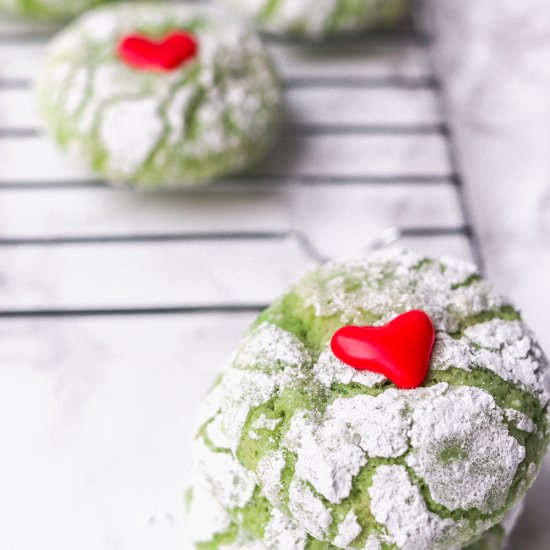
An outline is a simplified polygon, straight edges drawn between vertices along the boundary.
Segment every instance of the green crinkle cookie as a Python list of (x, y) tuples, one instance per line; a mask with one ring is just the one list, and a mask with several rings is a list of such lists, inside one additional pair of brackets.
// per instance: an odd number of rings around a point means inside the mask
[[(334, 544), (344, 540), (348, 546), (362, 549), (371, 536), (382, 537), (388, 548), (404, 550), (445, 550), (466, 545), (499, 522), (522, 497), (535, 478), (548, 446), (549, 370), (547, 360), (517, 311), (482, 279), (472, 265), (449, 259), (432, 260), (399, 250), (390, 250), (331, 262), (313, 272), (265, 311), (249, 331), (223, 377), (220, 429), (231, 443), (231, 453), (253, 474), (268, 501), (316, 539)], [(415, 309), (422, 309), (432, 318), (437, 334), (429, 375), (421, 388), (400, 391), (383, 376), (366, 371), (358, 372), (338, 360), (330, 349), (331, 335), (344, 325), (383, 325), (400, 314)]]
[[(194, 461), (193, 480), (188, 511), (190, 538), (199, 550), (206, 550), (238, 548), (276, 550), (330, 550), (360, 548), (364, 550), (380, 550), (394, 547), (383, 533), (371, 534), (365, 544), (349, 546), (345, 536), (346, 528), (345, 524), (339, 538), (334, 544), (316, 540), (295, 522), (270, 504), (262, 494), (253, 474), (242, 466), (232, 455), (226, 438), (221, 428), (221, 412), (219, 408), (221, 395), (220, 386), (206, 396), (202, 419), (193, 450)], [(518, 506), (506, 515), (502, 524), (491, 528), (476, 541), (462, 548), (469, 550), (499, 550), (503, 547), (506, 536), (512, 529), (522, 508)], [(206, 419), (217, 410), (214, 417)]]
[[(110, 181), (148, 188), (194, 186), (224, 175), (244, 170), (263, 156), (276, 135), (280, 111), (280, 88), (273, 66), (259, 36), (238, 18), (219, 8), (198, 5), (141, 3), (137, 2), (103, 7), (82, 16), (59, 35), (50, 47), (37, 84), (38, 101), (47, 129), (62, 148), (84, 160), (93, 170)], [(174, 70), (166, 72), (133, 68), (120, 58), (117, 51), (121, 39), (136, 32), (156, 40), (180, 29), (193, 34), (198, 43), (198, 54)]]
[(49, 19), (58, 20), (73, 17), (89, 9), (112, 0), (0, 0), (0, 12), (5, 13), (10, 15), (41, 19)]
[(224, 0), (227, 4), (254, 18), (258, 25), (264, 30), (274, 33), (302, 35), (314, 38), (321, 38), (327, 36), (354, 33), (368, 29), (391, 26), (401, 21), (408, 12), (411, 6), (411, 0)]

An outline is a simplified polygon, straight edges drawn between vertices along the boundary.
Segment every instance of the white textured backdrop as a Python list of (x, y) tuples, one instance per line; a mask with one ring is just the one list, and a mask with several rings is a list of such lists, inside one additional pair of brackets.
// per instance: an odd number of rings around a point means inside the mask
[[(549, 352), (550, 348), (550, 42), (550, 0), (478, 0), (470, 2), (451, 0), (431, 0), (434, 28), (437, 34), (436, 57), (452, 109), (454, 128), (458, 135), (462, 168), (467, 184), (475, 222), (481, 237), (488, 275), (505, 292), (515, 300)], [(547, 550), (550, 546), (550, 464), (548, 460), (543, 473), (532, 490), (523, 516), (510, 550)]]

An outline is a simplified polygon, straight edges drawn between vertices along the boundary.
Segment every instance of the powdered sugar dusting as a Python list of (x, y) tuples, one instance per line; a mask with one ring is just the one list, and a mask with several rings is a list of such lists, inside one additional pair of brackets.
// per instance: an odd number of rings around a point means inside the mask
[(146, 99), (130, 101), (126, 100), (109, 106), (104, 112), (100, 128), (100, 137), (104, 145), (110, 153), (109, 158), (111, 169), (131, 177), (135, 172), (146, 160), (153, 150), (162, 135), (164, 128), (158, 112), (158, 103), (153, 99)]
[(357, 520), (356, 514), (352, 511), (350, 511), (342, 522), (338, 525), (338, 533), (332, 543), (339, 548), (346, 548), (354, 541), (357, 536), (361, 533), (362, 529)]
[(238, 535), (236, 539), (232, 542), (228, 544), (221, 543), (220, 547), (224, 550), (265, 550), (265, 546), (259, 541), (255, 539), (249, 535), (245, 532), (241, 530)]
[(450, 336), (443, 332), (437, 332), (436, 338), (430, 364), (430, 369), (437, 370), (445, 370), (449, 368), (457, 368), (468, 371), (471, 370), (472, 349), (471, 351), (469, 345), (464, 339), (457, 339)]
[(518, 321), (508, 321), (495, 319), (488, 322), (475, 325), (465, 330), (465, 337), (468, 341), (483, 349), (474, 348), (472, 362), (493, 371), (504, 379), (517, 383), (525, 389), (534, 393), (540, 398), (543, 404), (547, 403), (550, 397), (550, 371), (547, 360), (542, 351), (525, 325)]
[(413, 485), (406, 470), (403, 466), (382, 465), (378, 468), (373, 477), (372, 485), (369, 489), (369, 494), (371, 498), (371, 511), (376, 520), (385, 527), (395, 543), (402, 550), (424, 550), (435, 547), (445, 548), (441, 541), (452, 540), (457, 531), (457, 525), (452, 519), (443, 519), (428, 510), (418, 487)]
[(231, 443), (231, 447), (234, 453), (240, 441), (243, 428), (251, 409), (267, 402), (273, 395), (276, 388), (277, 380), (267, 374), (257, 371), (229, 368), (226, 373), (223, 380), (223, 387), (224, 391), (221, 405), (223, 413), (222, 422), (222, 427)]
[(272, 512), (271, 518), (265, 528), (263, 543), (268, 550), (305, 550), (307, 539), (307, 533), (294, 522), (276, 508)]
[(515, 384), (535, 395), (544, 406), (550, 400), (550, 371), (546, 357), (524, 324), (519, 321), (510, 321), (499, 319), (494, 319), (487, 322), (477, 324), (467, 328), (462, 338), (456, 339), (438, 332), (430, 367), (438, 371), (454, 367), (469, 371), (474, 368), (486, 369), (496, 374), (504, 380)]
[(335, 8), (335, 0), (303, 0), (300, 2), (291, 2), (282, 0), (279, 4), (278, 15), (277, 13), (276, 18), (283, 29), (295, 25), (297, 21), (308, 21), (308, 28), (311, 29), (312, 34), (321, 34)]
[(309, 353), (301, 341), (292, 334), (270, 323), (264, 322), (244, 340), (233, 363), (233, 367), (244, 369), (254, 368), (271, 372), (294, 366), (300, 366), (309, 361)]
[(486, 310), (500, 307), (504, 301), (483, 281), (476, 281), (465, 287), (456, 287), (455, 280), (469, 271), (458, 267), (458, 263), (428, 263), (421, 265), (422, 257), (396, 248), (340, 260), (335, 260), (323, 266), (299, 288), (306, 305), (312, 306), (318, 316), (339, 315), (343, 324), (360, 323), (365, 310), (379, 317), (377, 324), (385, 324), (401, 313), (415, 309), (423, 309), (431, 318), (437, 330), (451, 333), (458, 329), (458, 317), (476, 314)]
[(171, 143), (176, 143), (184, 138), (186, 127), (187, 115), (192, 104), (192, 100), (196, 93), (191, 87), (184, 87), (177, 91), (170, 100), (166, 109), (166, 115), (170, 130), (169, 139)]
[(230, 446), (229, 441), (223, 430), (221, 416), (217, 415), (212, 421), (207, 424), (206, 429), (206, 434), (208, 438), (213, 445), (218, 448), (229, 448)]
[(361, 395), (350, 398), (337, 398), (327, 409), (324, 426), (336, 433), (343, 433), (371, 457), (397, 458), (408, 450), (407, 439), (408, 422), (405, 407), (407, 402), (402, 393), (397, 390), (389, 390), (376, 397)]
[(495, 319), (485, 323), (481, 323), (467, 328), (464, 333), (468, 339), (482, 347), (494, 350), (500, 349), (504, 346), (513, 345), (517, 357), (521, 358), (526, 356), (531, 349), (532, 343), (530, 338), (522, 324), (518, 321), (506, 321), (499, 319)]
[(332, 515), (329, 509), (326, 508), (323, 503), (313, 492), (305, 482), (297, 480), (293, 480), (290, 485), (289, 490), (289, 500), (288, 504), (289, 510), (294, 518), (310, 533), (315, 537), (322, 540), (326, 538), (328, 529), (332, 521)]
[(445, 275), (448, 279), (450, 285), (460, 285), (474, 276), (479, 276), (479, 271), (474, 263), (453, 257), (444, 255), (440, 259), (441, 263), (445, 266)]
[(298, 411), (294, 416), (289, 430), (282, 443), (284, 447), (297, 454), (295, 473), (296, 478), (309, 481), (316, 490), (331, 502), (337, 503), (350, 494), (353, 478), (367, 462), (364, 451), (357, 445), (348, 440), (347, 434), (341, 434), (337, 431), (337, 427), (334, 423), (325, 429), (321, 417), (316, 418), (304, 411)]
[(256, 485), (256, 481), (254, 475), (246, 469), (228, 452), (212, 452), (203, 442), (197, 441), (194, 450), (194, 458), (197, 466), (209, 487), (209, 491), (224, 508), (229, 509), (242, 507), (252, 498)]
[(224, 508), (219, 504), (210, 491), (208, 485), (201, 472), (199, 471), (194, 473), (193, 498), (188, 518), (190, 539), (195, 543), (208, 542), (217, 534), (225, 532), (231, 526), (231, 518)]
[(536, 426), (534, 422), (524, 413), (520, 411), (513, 409), (506, 409), (504, 412), (507, 419), (515, 424), (516, 428), (523, 431), (530, 433), (536, 432)]
[(295, 384), (307, 376), (302, 368), (310, 362), (310, 357), (305, 347), (294, 335), (272, 324), (263, 323), (247, 337), (234, 359), (223, 380), (224, 396), (222, 405), (223, 413), (223, 427), (235, 450), (239, 442), (245, 422), (251, 409), (268, 401), (276, 392), (281, 390), (288, 384)]
[(406, 402), (401, 392), (390, 390), (376, 397), (361, 395), (350, 398), (337, 398), (327, 409), (324, 415), (302, 411), (295, 413), (288, 431), (281, 445), (297, 455), (295, 473), (296, 477), (310, 482), (317, 491), (333, 503), (340, 502), (349, 495), (354, 477), (367, 462), (367, 457), (397, 457), (403, 455), (408, 449), (407, 435), (408, 421), (405, 415)]
[(294, 416), (281, 446), (297, 454), (295, 476), (312, 484), (315, 489), (332, 503), (338, 503), (349, 495), (354, 478), (371, 457), (399, 457), (408, 451), (410, 437), (411, 451), (406, 461), (426, 482), (435, 501), (453, 510), (477, 508), (487, 512), (496, 510), (503, 504), (518, 467), (525, 455), (525, 450), (508, 432), (502, 412), (489, 394), (475, 387), (450, 387), (446, 384), (439, 384), (430, 388), (423, 388), (407, 392), (391, 389), (376, 397), (361, 395), (350, 398), (338, 398), (328, 407), (324, 415), (300, 410)]
[(219, 411), (222, 398), (222, 388), (220, 384), (216, 384), (204, 397), (198, 407), (194, 423), (197, 429), (216, 416)]
[(380, 541), (376, 535), (370, 535), (367, 540), (364, 550), (382, 550), (382, 546)]
[(247, 14), (254, 17), (263, 28), (276, 33), (296, 33), (308, 35), (317, 38), (329, 33), (353, 31), (378, 25), (388, 14), (392, 14), (392, 19), (398, 19), (400, 14), (403, 14), (410, 4), (407, 0), (363, 0), (359, 3), (347, 3), (342, 0), (281, 0), (275, 3), (264, 0), (225, 0), (228, 4), (242, 10)]
[(64, 20), (77, 15), (93, 7), (101, 2), (101, 0), (72, 0), (69, 2), (66, 0), (33, 0), (31, 3), (24, 0), (0, 0), (0, 7), (3, 18), (7, 15), (13, 15), (19, 17), (32, 17), (40, 20), (57, 21)]
[(518, 467), (525, 457), (525, 450), (509, 433), (501, 411), (492, 397), (482, 390), (474, 387), (449, 387), (445, 384), (439, 384), (431, 388), (415, 390), (411, 395), (415, 405), (411, 407), (413, 423), (409, 434), (413, 450), (406, 461), (425, 481), (434, 500), (452, 510), (466, 510), (475, 508), (485, 512), (492, 512), (500, 508), (504, 503)]
[(318, 360), (313, 367), (313, 372), (318, 381), (325, 387), (330, 388), (333, 383), (339, 383), (347, 385), (352, 384), (358, 384), (367, 387), (373, 387), (384, 382), (386, 379), (383, 375), (368, 371), (359, 371), (350, 367), (337, 358), (329, 348), (322, 352)]
[(271, 431), (274, 430), (281, 421), (281, 419), (273, 419), (269, 418), (264, 414), (256, 419), (252, 425), (252, 428), (256, 430), (261, 429), (266, 429)]
[[(338, 503), (349, 494), (354, 477), (368, 461), (368, 456), (399, 457), (408, 450), (410, 437), (411, 452), (405, 460), (426, 482), (435, 501), (453, 510), (476, 508), (485, 512), (494, 511), (503, 505), (518, 467), (525, 455), (525, 450), (508, 432), (502, 412), (489, 394), (475, 387), (451, 387), (445, 384), (403, 392), (391, 389), (376, 397), (363, 395), (336, 399), (322, 415), (303, 410), (296, 413), (281, 445), (297, 455), (294, 481), (306, 496), (314, 501), (318, 509), (322, 504), (307, 486), (308, 482), (331, 502)], [(267, 479), (270, 488), (266, 495), (275, 504), (280, 494), (280, 474), (270, 481), (265, 472), (275, 471), (275, 457), (280, 461), (279, 472), (283, 465), (283, 456), (272, 454), (258, 470), (262, 472), (260, 484)], [(317, 538), (322, 531), (296, 502), (289, 509), (300, 523), (304, 515), (309, 524), (303, 526)]]
[(67, 113), (74, 115), (82, 105), (86, 97), (86, 93), (89, 77), (89, 71), (85, 68), (80, 68), (72, 78), (72, 84), (65, 99)]
[[(212, 451), (199, 439), (194, 446), (194, 494), (198, 495), (192, 501), (190, 524), (200, 519), (196, 534), (192, 535), (195, 542), (206, 542), (216, 534), (223, 532), (229, 527), (231, 520), (225, 511), (241, 508), (251, 500), (257, 487), (254, 475), (242, 467), (232, 454), (223, 449)], [(282, 548), (291, 548), (298, 550), (305, 548), (307, 533), (293, 521), (275, 508), (271, 512), (271, 517), (265, 528), (264, 540), (260, 543), (247, 536), (241, 527), (236, 540), (228, 548), (247, 548), (267, 548), (271, 550), (278, 550)], [(214, 517), (197, 518), (198, 514), (208, 516), (211, 508)], [(277, 460), (276, 458), (270, 464), (271, 468)], [(281, 459), (281, 469), (285, 461)]]
[[(308, 29), (308, 34), (316, 35), (321, 33), (327, 24), (330, 17), (337, 7), (339, 0), (303, 0), (296, 2), (283, 0), (272, 6), (269, 21), (267, 25), (270, 30), (277, 32), (284, 32), (290, 28), (298, 26), (304, 27)], [(248, 13), (257, 16), (265, 12), (267, 3), (266, 0), (226, 0), (231, 5), (244, 10)]]
[(270, 502), (277, 506), (281, 504), (281, 496), (282, 484), (281, 475), (286, 463), (282, 451), (271, 451), (265, 454), (258, 463), (256, 471), (257, 478), (262, 488), (262, 492)]

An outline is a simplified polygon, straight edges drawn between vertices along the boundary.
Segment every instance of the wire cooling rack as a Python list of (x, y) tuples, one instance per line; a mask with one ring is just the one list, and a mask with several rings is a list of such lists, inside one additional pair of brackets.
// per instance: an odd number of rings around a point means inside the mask
[(443, 251), (479, 260), (479, 254), (466, 207), (460, 175), (452, 158), (451, 135), (442, 114), (438, 82), (430, 68), (422, 38), (409, 32), (357, 41), (311, 47), (270, 40), (270, 47), (281, 71), (288, 109), (282, 137), (271, 158), (250, 175), (221, 182), (207, 190), (181, 195), (145, 196), (108, 188), (63, 158), (40, 130), (32, 106), (32, 83), (48, 37), (41, 31), (4, 29), (0, 37), (0, 243), (4, 256), (2, 272), (7, 292), (1, 299), (0, 316), (123, 314), (199, 311), (260, 310), (291, 280), (320, 259), (362, 249), (387, 227), (399, 228), (402, 244), (436, 253)]
[[(39, 543), (60, 550), (72, 548), (178, 548), (181, 529), (181, 491), (189, 464), (190, 413), (253, 316), (307, 269), (332, 256), (348, 254), (398, 236), (397, 244), (432, 254), (451, 254), (480, 263), (480, 255), (443, 107), (440, 86), (432, 70), (426, 39), (410, 29), (325, 45), (310, 45), (267, 39), (283, 80), (287, 112), (281, 139), (269, 159), (247, 176), (227, 179), (208, 188), (184, 194), (146, 194), (110, 188), (63, 157), (41, 131), (33, 108), (32, 85), (51, 30), (10, 22), (0, 23), (0, 380), (6, 418), (24, 418), (7, 458), (8, 479), (0, 479), (4, 494), (30, 492), (2, 513), (7, 527), (3, 548), (23, 549)], [(37, 529), (24, 529), (28, 521)]]

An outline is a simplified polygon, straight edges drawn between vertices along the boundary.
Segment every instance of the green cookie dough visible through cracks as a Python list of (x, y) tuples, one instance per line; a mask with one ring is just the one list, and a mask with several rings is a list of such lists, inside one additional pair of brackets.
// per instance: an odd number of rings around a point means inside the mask
[[(92, 168), (94, 172), (111, 182), (149, 189), (162, 188), (186, 188), (206, 183), (216, 178), (244, 170), (261, 158), (274, 141), (278, 129), (281, 97), (279, 82), (268, 54), (257, 34), (238, 18), (220, 8), (195, 4), (160, 4), (135, 2), (102, 7), (86, 14), (67, 27), (53, 42), (49, 49), (37, 83), (37, 98), (46, 128), (60, 146)], [(134, 69), (118, 58), (117, 47), (123, 37), (136, 32), (157, 39), (177, 28), (193, 33), (198, 43), (197, 57), (170, 72)]]
[[(359, 532), (350, 547), (363, 548), (370, 536), (380, 531), (394, 541), (395, 547), (408, 549), (413, 535), (426, 537), (425, 546), (446, 549), (467, 544), (497, 523), (521, 499), (536, 476), (548, 445), (548, 366), (545, 356), (513, 307), (491, 289), (467, 263), (423, 259), (407, 252), (388, 251), (332, 262), (312, 273), (264, 312), (246, 336), (223, 380), (222, 427), (239, 462), (256, 476), (265, 498), (320, 541), (335, 542), (344, 519), (352, 517)], [(333, 331), (347, 324), (383, 324), (401, 312), (417, 308), (426, 310), (436, 325), (437, 339), (429, 377), (422, 388), (402, 393), (381, 376), (370, 374), (352, 374), (333, 357), (328, 346)], [(413, 534), (406, 531), (407, 522), (398, 516), (400, 498), (404, 509), (421, 516), (431, 528)], [(355, 420), (358, 410), (369, 430)]]
[[(205, 424), (199, 430), (195, 452), (196, 466), (193, 477), (197, 487), (190, 489), (186, 495), (186, 505), (190, 520), (190, 530), (193, 531), (193, 523), (209, 521), (210, 514), (222, 513), (227, 517), (225, 523), (219, 531), (210, 534), (209, 540), (193, 540), (197, 550), (218, 550), (238, 548), (252, 550), (336, 550), (345, 546), (335, 546), (331, 543), (319, 541), (299, 529), (290, 521), (276, 521), (278, 532), (274, 533), (272, 528), (266, 537), (266, 532), (278, 513), (262, 495), (259, 486), (255, 486), (250, 498), (243, 507), (228, 509), (224, 508), (216, 501), (216, 496), (222, 501), (226, 500), (232, 486), (239, 487), (244, 481), (237, 479), (239, 475), (248, 475), (235, 464), (231, 477), (225, 477), (228, 472), (216, 462), (216, 456), (231, 457), (230, 450), (218, 447), (211, 441), (208, 432), (208, 427), (219, 421), (219, 414)], [(518, 512), (514, 510), (502, 525), (496, 525), (484, 533), (475, 541), (461, 548), (465, 550), (502, 550), (506, 537), (512, 529), (518, 516)], [(372, 536), (366, 550), (394, 550), (396, 547)], [(194, 510), (194, 498), (199, 490), (207, 494), (207, 506), (200, 510)]]
[[(213, 535), (212, 540), (208, 541), (196, 542), (195, 547), (199, 550), (227, 550), (228, 546), (235, 549), (240, 548), (243, 550), (258, 550), (266, 548), (261, 540), (251, 535), (247, 530), (245, 524), (241, 525), (236, 521), (231, 520), (230, 526), (224, 532)], [(493, 527), (479, 537), (476, 541), (463, 547), (463, 550), (502, 550), (506, 542), (506, 531), (499, 525)], [(313, 539), (311, 536), (307, 536), (304, 550), (338, 550), (338, 547), (331, 544)], [(271, 511), (268, 503), (264, 498), (262, 503), (267, 507), (259, 512), (262, 516)], [(193, 507), (193, 491), (189, 492), (189, 508)], [(391, 550), (391, 547), (381, 544), (380, 550)], [(292, 548), (286, 548), (284, 550), (297, 550)], [(282, 550), (273, 548), (269, 550)], [(250, 511), (247, 516), (251, 515)]]

